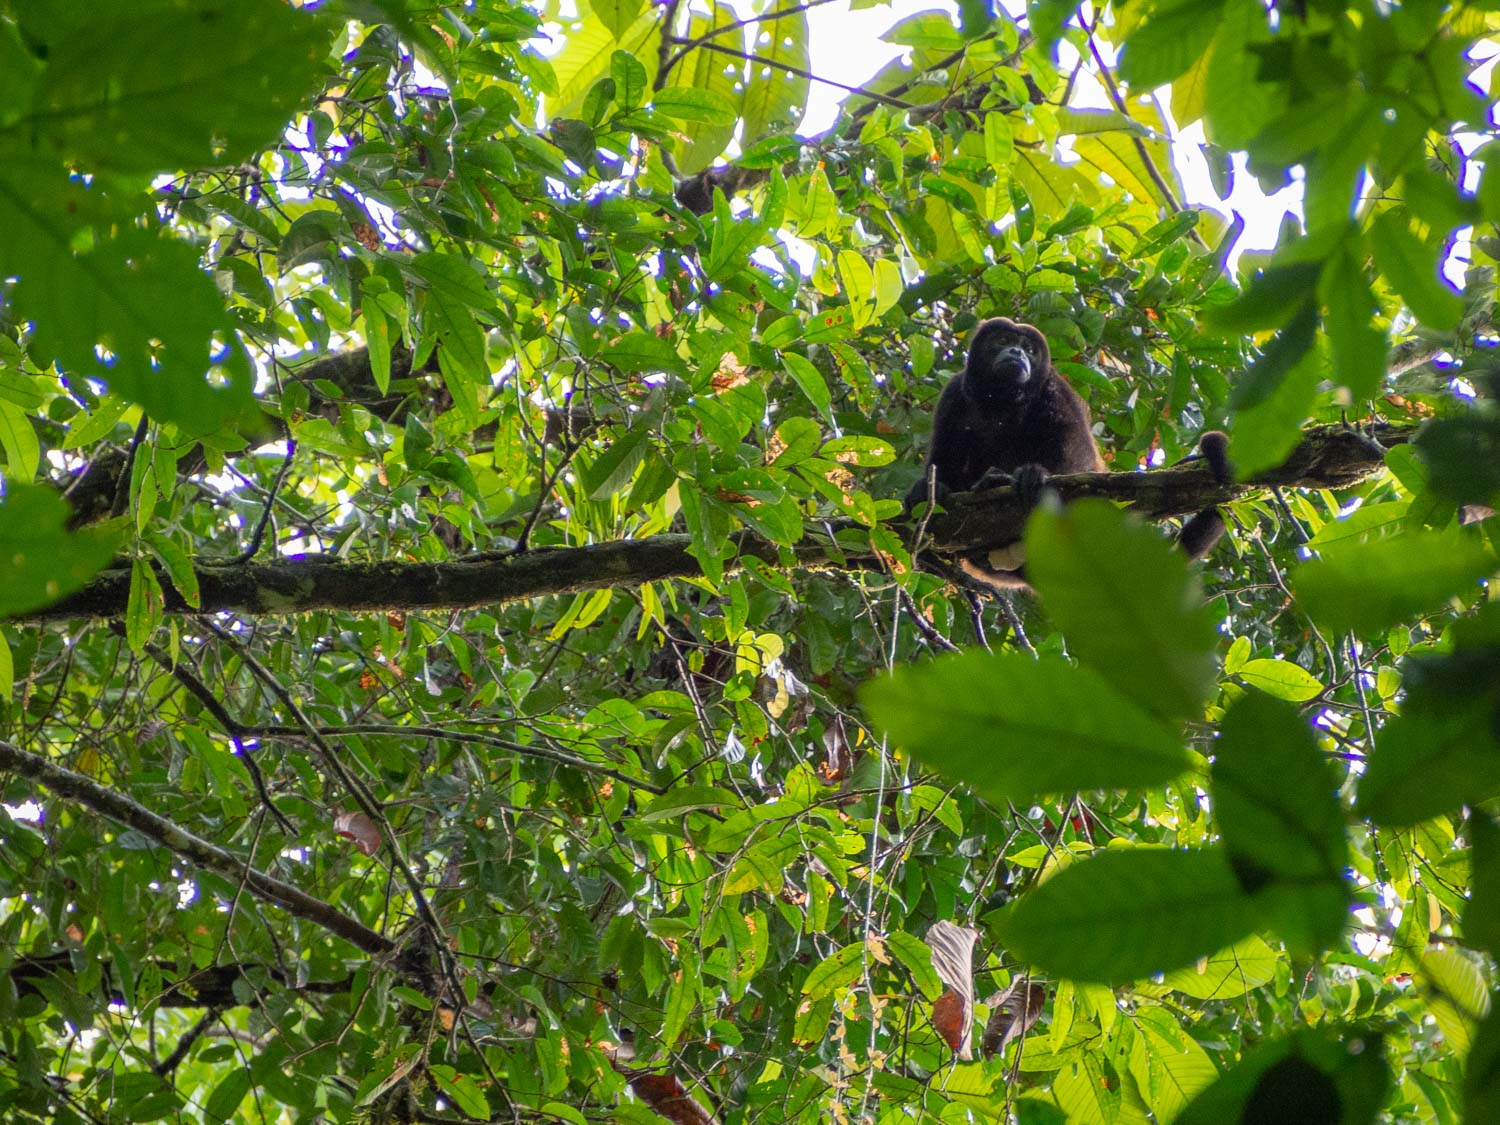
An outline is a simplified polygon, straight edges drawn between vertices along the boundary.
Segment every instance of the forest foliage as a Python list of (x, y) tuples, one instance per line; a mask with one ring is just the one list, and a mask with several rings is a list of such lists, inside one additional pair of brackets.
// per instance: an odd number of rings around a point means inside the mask
[[(1500, 172), (1494, 115), (1500, 3), (1358, 0), (1058, 0), (891, 13), (900, 58), (846, 91), (831, 130), (797, 132), (817, 87), (809, 17), (831, 0), (418, 3), (414, 0), (116, 0), (98, 5), (0, 3), (0, 1113), (12, 1122), (1178, 1122), (1500, 1120), (1500, 825), (1500, 609), (1493, 598), (1500, 469), (1496, 309)], [(900, 501), (919, 474), (935, 400), (979, 319), (995, 314), (1039, 326), (1061, 373), (1089, 403), (1114, 492), (1079, 478), (1025, 525), (1033, 597), (985, 598), (955, 582), (938, 541), (990, 547), (1009, 495), (953, 500), (959, 522), (909, 520)], [(1194, 567), (1141, 512), (1191, 512), (1202, 468), (1168, 471), (1210, 427), (1228, 431), (1239, 484), (1221, 493), (1232, 534)], [(1245, 225), (1223, 201), (1244, 178), (1303, 190), (1268, 250), (1244, 250)], [(1190, 200), (1179, 167), (1201, 160), (1219, 199)]]

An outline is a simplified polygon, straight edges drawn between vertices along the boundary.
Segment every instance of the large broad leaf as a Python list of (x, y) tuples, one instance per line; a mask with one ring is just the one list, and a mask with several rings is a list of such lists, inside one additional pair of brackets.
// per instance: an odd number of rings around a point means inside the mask
[(590, 0), (589, 7), (616, 39), (622, 39), (639, 16), (644, 5), (644, 0)]
[(1500, 796), (1500, 747), (1494, 736), (1494, 702), (1480, 698), (1447, 714), (1413, 713), (1400, 715), (1382, 728), (1358, 790), (1358, 812), (1387, 828), (1402, 828), (1462, 806)]
[(1295, 951), (1309, 957), (1336, 942), (1347, 918), (1348, 890), (1343, 875), (1348, 850), (1336, 777), (1319, 750), (1309, 727), (1292, 705), (1253, 692), (1236, 703), (1224, 720), (1212, 770), (1213, 802), (1225, 845), (1240, 883), (1273, 913), (1271, 923)]
[(1121, 77), (1135, 88), (1146, 90), (1165, 84), (1190, 68), (1208, 48), (1216, 33), (1224, 0), (1192, 0), (1174, 5), (1158, 5), (1159, 12), (1131, 34), (1121, 53), (1119, 65)]
[(486, 287), (483, 278), (465, 261), (456, 256), (432, 252), (419, 255), (411, 262), (410, 269), (427, 287), (427, 300), (424, 313), (429, 325), (440, 336), (439, 367), (457, 409), (470, 418), (478, 411), (478, 389), (488, 384), (484, 335), (478, 320), (495, 321), (495, 299)]
[(805, 6), (796, 0), (778, 0), (768, 12), (752, 46), (757, 61), (751, 65), (742, 102), (744, 144), (751, 144), (772, 131), (790, 132), (800, 125), (811, 84), (805, 73), (810, 69), (808, 19)]
[(148, 3), (107, 3), (87, 6), (87, 17), (46, 45), (46, 62), (31, 111), (37, 122), (8, 132), (5, 139), (40, 138), (90, 168), (142, 174), (240, 161), (277, 136), (309, 94), (321, 70), (328, 37), (324, 27), (310, 15), (277, 0), (205, 0), (185, 5), (156, 0)]
[(1174, 991), (1201, 1000), (1224, 1000), (1241, 998), (1275, 978), (1282, 955), (1259, 936), (1253, 934), (1231, 946), (1182, 968), (1171, 971), (1149, 981), (1137, 981), (1133, 987), (1136, 992), (1150, 996), (1165, 996)]
[(687, 40), (701, 43), (682, 57), (665, 77), (669, 85), (660, 88), (652, 99), (652, 108), (679, 123), (674, 131), (686, 141), (678, 147), (677, 170), (689, 174), (710, 166), (736, 133), (745, 93), (744, 28), (740, 27), (734, 9), (725, 3), (709, 0), (708, 12), (693, 12), (688, 20)]
[(1008, 953), (1049, 973), (1075, 980), (1118, 983), (1186, 966), (1245, 937), (1258, 925), (1258, 910), (1236, 880), (1225, 853), (1217, 849), (1181, 850), (1137, 848), (1103, 851), (1060, 872), (994, 916), (994, 929)]
[(42, 608), (79, 588), (109, 562), (121, 544), (121, 526), (88, 528), (72, 534), (64, 530), (69, 506), (50, 489), (11, 482), (0, 504), (0, 617)]
[(1456, 327), (1463, 313), (1463, 302), (1442, 277), (1440, 271), (1444, 248), (1442, 241), (1424, 241), (1411, 231), (1405, 209), (1392, 209), (1382, 214), (1372, 225), (1370, 237), (1377, 266), (1386, 279), (1400, 294), (1412, 312), (1425, 324), (1433, 328), (1450, 330)]
[(1304, 563), (1292, 572), (1291, 581), (1301, 606), (1319, 623), (1335, 631), (1373, 632), (1442, 606), (1449, 597), (1477, 594), (1479, 580), (1493, 574), (1498, 564), (1482, 540), (1454, 529), (1442, 532), (1417, 532), (1328, 552), (1323, 558)]
[(1178, 1125), (1222, 1125), (1227, 1122), (1299, 1122), (1322, 1125), (1357, 1125), (1374, 1120), (1385, 1099), (1390, 1077), (1377, 1032), (1361, 1037), (1351, 1028), (1341, 1040), (1332, 1030), (1301, 1031), (1288, 1038), (1260, 1045), (1195, 1100), (1177, 1120)]
[(1195, 718), (1213, 681), (1215, 633), (1212, 618), (1203, 604), (1201, 590), (1185, 559), (1162, 535), (1103, 501), (1082, 501), (1057, 512), (1038, 511), (1027, 526), (1026, 547), (1028, 575), (1069, 642), (1070, 650), (1142, 706), (1164, 718)]
[(547, 110), (549, 118), (575, 116), (587, 92), (599, 78), (611, 73), (614, 53), (622, 49), (641, 63), (647, 73), (647, 87), (654, 82), (659, 63), (659, 48), (662, 25), (657, 12), (647, 7), (619, 37), (597, 17), (585, 20), (581, 28), (568, 34), (562, 50), (549, 61), (559, 89), (555, 97), (548, 97)]
[(1484, 812), (1476, 810), (1470, 814), (1467, 834), (1472, 842), (1471, 856), (1472, 872), (1469, 898), (1462, 915), (1464, 941), (1467, 946), (1482, 949), (1493, 955), (1500, 951), (1500, 827)]
[(1265, 400), (1252, 407), (1236, 410), (1231, 428), (1231, 461), (1238, 476), (1243, 479), (1281, 464), (1301, 440), (1301, 428), (1316, 399), (1318, 384), (1325, 374), (1325, 366), (1316, 352), (1309, 353), (1288, 372)]
[(1227, 335), (1254, 332), (1280, 326), (1313, 298), (1322, 266), (1317, 262), (1298, 262), (1273, 265), (1254, 275), (1233, 303), (1206, 310), (1202, 317), (1208, 326)]
[(1258, 49), (1273, 37), (1265, 7), (1257, 0), (1228, 0), (1222, 11), (1222, 20), (1211, 49), (1210, 63), (1205, 76), (1205, 132), (1211, 142), (1229, 149), (1243, 148), (1285, 107), (1288, 83), (1260, 81), (1264, 58)]
[(1300, 307), (1286, 324), (1268, 342), (1235, 386), (1230, 403), (1238, 411), (1247, 410), (1270, 400), (1291, 371), (1311, 350), (1315, 340), (1318, 318), (1316, 305), (1310, 299)]
[(1367, 399), (1377, 393), (1385, 374), (1387, 347), (1384, 333), (1375, 326), (1376, 300), (1366, 273), (1362, 244), (1356, 236), (1347, 239), (1326, 259), (1318, 285), (1318, 297), (1324, 308), (1324, 326), (1332, 345), (1337, 380), (1347, 386), (1355, 400)]
[[(251, 368), (216, 287), (199, 267), (197, 251), (189, 244), (144, 230), (127, 230), (85, 252), (73, 251), (77, 225), (67, 208), (64, 176), (30, 165), (0, 163), (0, 272), (20, 276), (15, 289), (15, 308), (36, 322), (33, 349), (73, 375), (100, 379), (115, 393), (143, 405), (155, 420), (176, 422), (190, 433), (206, 433), (251, 413)], [(215, 387), (207, 377), (211, 371), (223, 381)]]
[[(1459, 504), (1491, 504), (1500, 494), (1500, 416), (1494, 411), (1492, 402), (1482, 402), (1454, 416), (1434, 420), (1423, 427), (1416, 439), (1416, 446), (1429, 472), (1432, 486), (1435, 491)], [(1491, 375), (1486, 390), (1493, 394), (1500, 381)]]
[(1034, 661), (1018, 653), (992, 654), (971, 653), (904, 669), (865, 686), (861, 695), (874, 721), (918, 759), (998, 800), (1025, 801), (1044, 794), (1099, 788), (1122, 788), (1160, 784), (1184, 772), (1191, 762), (1179, 739), (1088, 668), (1075, 668), (1056, 656)]
[(1466, 1065), (1463, 1091), (1464, 1101), (1464, 1122), (1478, 1122), (1500, 1120), (1500, 1003), (1492, 1003), (1490, 1013), (1479, 1026), (1473, 1037)]

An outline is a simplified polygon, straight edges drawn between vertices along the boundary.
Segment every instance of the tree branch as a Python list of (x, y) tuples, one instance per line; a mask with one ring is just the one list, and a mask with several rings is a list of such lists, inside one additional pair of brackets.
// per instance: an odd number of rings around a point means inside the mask
[(0, 769), (14, 772), (121, 825), (132, 828), (188, 862), (242, 884), (257, 897), (324, 928), (371, 955), (387, 956), (398, 949), (395, 942), (324, 902), (283, 881), (247, 865), (240, 857), (194, 834), (119, 793), (37, 755), (0, 740)]
[[(362, 612), (467, 608), (703, 574), (687, 534), (667, 534), (572, 548), (540, 548), (519, 555), (481, 554), (442, 563), (369, 562), (351, 563), (323, 557), (289, 559), (261, 565), (197, 564), (201, 605), (189, 607), (160, 570), (166, 612), (174, 614), (231, 612), (254, 616), (289, 614), (325, 609)], [(1384, 448), (1408, 442), (1412, 428), (1385, 427), (1374, 437), (1344, 426), (1311, 427), (1283, 466), (1238, 485), (1220, 485), (1201, 464), (1147, 472), (1084, 473), (1053, 478), (1052, 483), (1064, 501), (1093, 496), (1129, 503), (1144, 518), (1160, 520), (1235, 501), (1268, 486), (1346, 489), (1382, 471)], [(735, 572), (748, 556), (786, 569), (880, 569), (864, 529), (850, 521), (829, 521), (793, 547), (783, 547), (745, 530), (729, 536), (726, 572)], [(948, 553), (999, 547), (1020, 539), (1027, 513), (1006, 488), (949, 497), (946, 512), (929, 520), (930, 548)], [(79, 591), (46, 608), (20, 615), (14, 620), (31, 622), (124, 615), (129, 598), (129, 567), (106, 571)]]

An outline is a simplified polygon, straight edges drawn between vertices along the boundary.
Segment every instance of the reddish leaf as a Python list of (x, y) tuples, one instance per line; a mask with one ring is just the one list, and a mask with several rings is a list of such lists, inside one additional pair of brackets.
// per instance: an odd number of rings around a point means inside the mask
[(968, 1043), (969, 1014), (962, 996), (948, 987), (933, 1004), (932, 1020), (937, 1031), (950, 1048), (962, 1058), (969, 1058)]
[[(932, 952), (933, 965), (946, 990), (934, 1006), (934, 1020), (940, 1032), (961, 1060), (968, 1061), (972, 1058), (968, 1032), (973, 1020), (974, 990), (972, 971), (973, 948), (979, 936), (977, 931), (943, 920), (934, 924), (927, 933), (927, 942)], [(945, 1004), (951, 992), (954, 1000)]]
[(337, 813), (334, 822), (334, 829), (337, 835), (353, 841), (360, 852), (365, 855), (374, 855), (381, 847), (381, 837), (378, 827), (363, 811)]
[(715, 1119), (698, 1103), (688, 1095), (677, 1078), (669, 1074), (640, 1074), (628, 1080), (632, 1089), (650, 1109), (676, 1125), (715, 1125)]

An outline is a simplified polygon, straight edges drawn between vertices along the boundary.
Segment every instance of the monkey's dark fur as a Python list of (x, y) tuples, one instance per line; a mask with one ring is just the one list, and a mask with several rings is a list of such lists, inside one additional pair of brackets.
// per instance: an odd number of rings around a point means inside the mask
[[(905, 499), (909, 508), (932, 497), (940, 502), (948, 493), (1012, 484), (1025, 504), (1036, 504), (1048, 475), (1102, 470), (1106, 468), (1092, 433), (1088, 405), (1053, 369), (1046, 339), (1036, 328), (1001, 317), (981, 322), (973, 336), (964, 370), (948, 382), (937, 403), (930, 451), (921, 478)], [(960, 559), (960, 569), (982, 584), (997, 589), (1026, 587), (1019, 549), (1008, 548)], [(1224, 523), (1216, 509), (1207, 509), (1186, 522), (1178, 542), (1194, 560), (1205, 556), (1224, 534)], [(1227, 439), (1217, 431), (1202, 435), (1203, 458), (1221, 480), (1228, 480)]]

